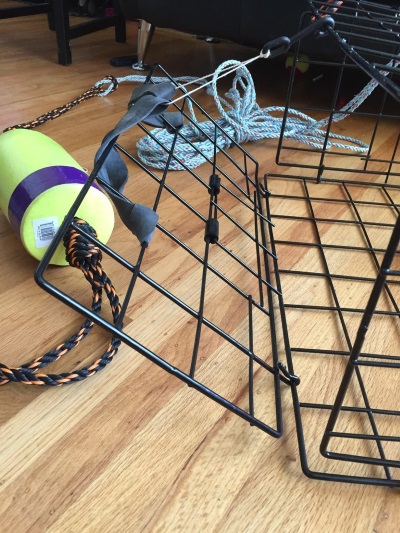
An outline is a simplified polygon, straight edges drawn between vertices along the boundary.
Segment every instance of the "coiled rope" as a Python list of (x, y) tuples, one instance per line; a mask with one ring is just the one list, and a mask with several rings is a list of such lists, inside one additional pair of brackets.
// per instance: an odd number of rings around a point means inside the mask
[[(212, 95), (221, 116), (214, 121), (218, 124), (216, 141), (217, 149), (228, 149), (232, 144), (231, 138), (239, 144), (246, 142), (280, 137), (282, 129), (282, 115), (285, 111), (285, 107), (277, 106), (262, 108), (257, 104), (255, 86), (250, 73), (242, 62), (231, 60), (221, 64), (212, 75), (212, 80), (205, 84), (201, 83), (207, 76), (201, 78), (185, 77), (175, 78), (175, 82), (184, 84), (177, 87), (183, 90), (192, 82), (201, 86), (183, 95), (171, 102), (172, 104), (209, 84), (208, 93)], [(324, 129), (330, 122), (334, 123), (342, 120), (360, 106), (379, 84), (372, 79), (353, 99), (331, 116), (318, 121), (293, 108), (289, 108), (285, 125), (284, 138), (291, 141), (299, 142), (318, 149), (339, 149), (363, 153), (370, 147), (359, 139), (330, 132), (327, 140), (327, 133)], [(180, 130), (174, 149), (175, 158), (170, 162), (170, 169), (175, 170), (191, 169), (197, 167), (214, 155), (215, 125), (212, 121), (198, 122), (189, 98), (188, 107), (192, 120)], [(168, 159), (168, 152), (171, 148), (174, 136), (163, 129), (155, 129), (137, 142), (138, 155), (143, 163), (154, 168), (163, 169)], [(217, 81), (222, 75), (237, 70), (232, 86), (225, 96), (234, 103), (231, 104), (218, 94)], [(145, 76), (132, 75), (122, 78), (117, 78), (118, 83), (127, 82), (144, 82)], [(167, 79), (163, 77), (151, 77), (152, 82), (159, 83)], [(107, 89), (98, 95), (105, 96), (110, 93)], [(108, 81), (104, 79), (98, 82), (103, 87)], [(255, 56), (250, 62), (261, 56)]]
[[(20, 382), (26, 385), (57, 386), (82, 381), (100, 371), (112, 361), (122, 341), (114, 337), (112, 338), (105, 352), (97, 359), (90, 364), (82, 368), (59, 374), (46, 374), (39, 371), (62, 357), (80, 344), (93, 328), (94, 324), (91, 320), (87, 319), (78, 330), (64, 342), (42, 356), (16, 368), (10, 367), (0, 363), (0, 385), (12, 382)], [(66, 259), (70, 265), (81, 270), (92, 288), (92, 310), (97, 316), (100, 312), (102, 305), (102, 294), (103, 288), (110, 303), (114, 325), (118, 324), (120, 316), (121, 308), (117, 294), (109, 278), (102, 268), (101, 262), (102, 258), (102, 251), (86, 237), (80, 233), (71, 226), (64, 236), (64, 244), (66, 251)], [(97, 238), (95, 230), (83, 220), (74, 218), (75, 224), (81, 226), (85, 232)]]
[[(184, 93), (170, 103), (172, 104), (207, 86), (207, 92), (212, 95), (221, 116), (215, 120), (218, 126), (216, 140), (217, 150), (230, 148), (233, 140), (239, 144), (262, 139), (275, 139), (281, 137), (285, 107), (277, 106), (262, 108), (257, 104), (254, 82), (246, 66), (260, 58), (268, 58), (268, 53), (262, 53), (243, 62), (233, 60), (224, 62), (211, 74), (198, 78), (183, 76), (174, 78), (178, 88)], [(352, 100), (332, 115), (321, 120), (317, 120), (292, 108), (288, 108), (283, 137), (288, 140), (302, 143), (317, 149), (329, 149), (333, 148), (361, 153), (368, 151), (369, 146), (358, 139), (329, 132), (329, 139), (324, 128), (330, 124), (341, 121), (358, 108), (374, 90), (379, 83), (373, 78)], [(188, 98), (187, 103), (192, 122), (190, 122), (181, 129), (174, 148), (174, 157), (170, 163), (170, 169), (179, 170), (196, 168), (212, 157), (215, 152), (215, 124), (210, 121), (199, 122), (195, 115), (192, 103)], [(15, 125), (5, 130), (17, 128), (34, 128), (65, 113), (81, 102), (95, 96), (104, 97), (116, 90), (119, 84), (125, 82), (144, 83), (148, 78), (137, 74), (118, 78), (107, 76), (69, 103), (59, 107), (29, 122)], [(163, 129), (155, 129), (137, 142), (138, 156), (144, 164), (161, 170), (165, 167), (174, 136)], [(236, 71), (231, 89), (225, 95), (232, 103), (219, 96), (217, 88), (217, 80)], [(151, 77), (152, 84), (167, 81), (166, 77)], [(190, 91), (185, 89), (190, 84), (195, 84), (200, 86)], [(387, 64), (397, 66), (400, 61), (393, 60)], [(387, 75), (388, 71), (381, 71), (382, 75)]]

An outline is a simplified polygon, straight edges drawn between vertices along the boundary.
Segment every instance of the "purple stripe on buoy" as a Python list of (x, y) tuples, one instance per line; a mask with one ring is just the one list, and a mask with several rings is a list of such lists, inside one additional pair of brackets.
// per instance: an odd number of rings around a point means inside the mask
[[(55, 186), (65, 184), (85, 184), (89, 178), (83, 171), (73, 167), (67, 166), (52, 166), (37, 170), (21, 181), (12, 193), (8, 207), (8, 216), (11, 226), (19, 236), (21, 223), (25, 212), (33, 200), (45, 191)], [(100, 190), (96, 183), (92, 185)]]

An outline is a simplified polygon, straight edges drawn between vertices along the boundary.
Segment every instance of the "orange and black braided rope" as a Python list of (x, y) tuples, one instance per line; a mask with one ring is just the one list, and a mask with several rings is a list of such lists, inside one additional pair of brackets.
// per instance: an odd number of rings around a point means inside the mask
[(64, 114), (80, 103), (95, 96), (99, 96), (103, 90), (103, 85), (108, 79), (112, 84), (110, 91), (111, 92), (115, 91), (118, 86), (118, 82), (116, 78), (111, 75), (104, 77), (104, 82), (94, 86), (89, 89), (70, 102), (44, 114), (31, 121), (14, 125), (3, 130), (5, 132), (15, 129), (32, 129), (48, 121), (55, 119)]
[[(12, 368), (0, 363), (0, 385), (12, 382), (19, 382), (29, 385), (40, 385), (55, 386), (84, 380), (101, 370), (110, 363), (117, 352), (121, 342), (119, 339), (113, 337), (103, 355), (88, 366), (70, 372), (57, 374), (45, 374), (38, 371), (59, 359), (75, 347), (86, 337), (93, 327), (94, 323), (87, 318), (78, 331), (57, 347), (40, 357), (17, 368)], [(92, 287), (92, 311), (97, 314), (101, 312), (102, 291), (105, 291), (111, 307), (114, 325), (118, 323), (120, 316), (121, 309), (118, 297), (110, 280), (101, 265), (102, 253), (100, 249), (91, 242), (88, 238), (77, 231), (71, 226), (64, 236), (64, 243), (66, 250), (66, 258), (70, 265), (80, 269)], [(83, 220), (74, 219), (75, 224), (79, 225), (87, 233), (97, 237), (95, 230)]]

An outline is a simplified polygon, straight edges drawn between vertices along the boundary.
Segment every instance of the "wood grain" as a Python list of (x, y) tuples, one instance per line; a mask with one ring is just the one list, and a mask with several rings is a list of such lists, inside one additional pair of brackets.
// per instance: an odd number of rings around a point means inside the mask
[[(51, 390), (10, 384), (0, 388), (0, 511), (2, 532), (74, 532), (255, 531), (306, 532), (310, 531), (395, 532), (399, 527), (398, 490), (350, 484), (328, 483), (305, 478), (300, 466), (290, 390), (283, 386), (284, 436), (276, 441), (187, 386), (124, 345), (109, 368), (83, 383)], [(128, 45), (116, 44), (110, 29), (72, 41), (73, 65), (57, 66), (55, 36), (48, 29), (45, 15), (0, 21), (1, 128), (28, 120), (74, 98), (109, 73), (125, 77), (133, 72), (127, 68), (115, 69), (108, 64), (110, 57), (131, 53), (135, 46), (135, 24), (128, 24)], [(32, 280), (36, 262), (26, 254), (4, 215), (0, 213), (0, 282), (1, 362), (15, 366), (42, 354), (78, 328), (83, 319), (39, 289)], [(125, 320), (126, 331), (172, 364), (188, 370), (196, 322), (140, 281)], [(62, 145), (85, 167), (92, 169), (94, 155), (102, 139), (124, 112), (133, 86), (127, 83), (107, 97), (89, 100), (61, 118), (39, 128)], [(189, 36), (157, 30), (148, 60), (160, 62), (172, 75), (205, 75), (226, 59), (251, 57), (254, 51), (225, 43), (212, 46)], [(191, 308), (198, 309), (201, 264), (187, 256), (159, 231), (145, 259), (146, 272), (175, 293)], [(201, 346), (197, 377), (247, 408), (247, 370), (237, 349), (227, 349), (216, 334), (207, 329)], [(296, 373), (301, 376), (302, 401), (332, 402), (344, 370), (344, 360), (333, 357), (318, 358), (306, 353), (295, 359)], [(288, 310), (288, 324), (293, 346), (328, 346), (345, 349), (345, 341), (331, 312)], [(205, 313), (240, 342), (247, 344), (247, 315), (235, 293), (214, 276), (209, 277), (214, 289)], [(287, 78), (282, 62), (258, 63), (252, 68), (260, 105), (283, 105)], [(182, 221), (174, 197), (166, 195), (160, 207), (161, 221), (201, 254), (204, 250), (203, 227), (192, 214)], [(281, 277), (286, 302), (332, 305), (331, 291), (324, 280), (313, 277), (301, 286), (297, 277), (289, 274)], [(281, 244), (278, 248), (280, 268), (321, 271), (319, 251)], [(107, 333), (97, 330), (73, 354), (55, 364), (54, 371), (68, 370), (96, 358), (107, 344)], [(400, 331), (396, 319), (386, 318), (374, 322), (369, 349), (399, 354)], [(66, 268), (50, 268), (49, 278), (88, 306), (91, 297), (79, 272)], [(374, 275), (373, 263), (354, 252), (343, 255), (333, 251), (327, 255), (332, 272)], [(379, 380), (371, 373), (365, 377), (372, 398), (398, 409), (398, 378), (389, 372)], [(255, 373), (257, 415), (274, 422), (273, 381), (269, 373)], [(358, 227), (325, 222), (319, 226), (324, 242), (361, 245), (364, 241)], [(334, 286), (343, 307), (364, 307), (371, 283), (337, 281)], [(211, 259), (226, 275), (256, 294), (258, 284), (218, 250)], [(311, 222), (277, 219), (276, 238), (298, 241), (312, 234)], [(273, 139), (245, 146), (260, 163), (261, 174), (277, 169), (274, 160), (277, 142)], [(170, 183), (205, 215), (207, 207), (198, 184), (177, 173)], [(110, 245), (133, 262), (139, 249), (118, 221)], [(391, 157), (399, 124), (393, 120), (379, 131), (377, 158)], [(127, 190), (135, 199), (151, 204), (156, 189), (137, 171)], [(255, 349), (271, 362), (268, 319), (258, 310)], [(314, 203), (315, 215), (346, 220), (355, 214), (345, 204), (328, 204), (322, 200)], [(308, 216), (307, 200), (273, 200), (273, 213)], [(326, 420), (326, 413), (305, 413), (306, 443), (316, 442)], [(122, 295), (130, 281), (127, 271), (111, 261), (104, 266)], [(233, 225), (225, 223), (230, 245), (252, 262), (255, 248), (237, 239)], [(301, 183), (292, 179), (271, 181), (272, 192), (303, 195)], [(370, 122), (353, 118), (340, 124), (340, 133), (357, 136)], [(362, 207), (365, 219), (393, 222), (393, 210)], [(343, 198), (339, 185), (309, 185), (312, 195)], [(354, 197), (377, 201), (380, 191), (351, 186)], [(385, 248), (390, 231), (371, 229), (374, 246)], [(310, 446), (310, 467), (327, 468), (316, 446)], [(133, 150), (142, 132), (134, 131), (122, 136), (126, 146)], [(254, 222), (229, 201), (227, 206), (250, 229)], [(354, 337), (360, 315), (345, 315), (350, 335)], [(217, 114), (209, 96), (200, 93), (199, 100), (213, 115)], [(399, 429), (382, 421), (383, 428), (398, 436)], [(392, 309), (384, 296), (379, 303), (381, 309)], [(348, 159), (336, 156), (337, 165), (348, 166)], [(357, 402), (357, 390), (350, 392), (349, 401)], [(308, 156), (298, 152), (294, 158), (304, 162)], [(212, 304), (212, 297), (222, 302), (217, 311)], [(342, 419), (343, 429), (357, 422)], [(344, 464), (339, 471), (349, 473), (351, 466)], [(361, 465), (356, 473), (372, 473)], [(299, 97), (308, 97), (307, 84)], [(293, 170), (280, 167), (280, 171), (293, 175)], [(400, 193), (393, 192), (394, 201), (399, 201)], [(389, 450), (398, 458), (398, 448)], [(362, 163), (354, 158), (354, 169)]]

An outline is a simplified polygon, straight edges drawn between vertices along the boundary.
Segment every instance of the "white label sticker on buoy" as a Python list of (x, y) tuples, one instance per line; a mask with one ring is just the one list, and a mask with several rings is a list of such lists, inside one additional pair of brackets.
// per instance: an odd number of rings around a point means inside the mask
[(36, 248), (42, 248), (48, 246), (51, 242), (57, 231), (59, 227), (58, 216), (49, 217), (40, 219), (32, 220), (34, 233), (35, 241)]

